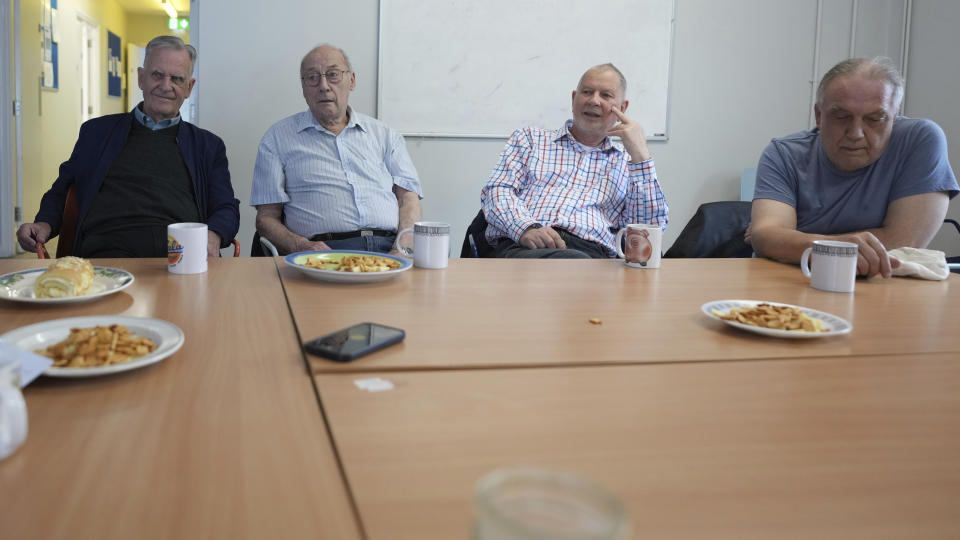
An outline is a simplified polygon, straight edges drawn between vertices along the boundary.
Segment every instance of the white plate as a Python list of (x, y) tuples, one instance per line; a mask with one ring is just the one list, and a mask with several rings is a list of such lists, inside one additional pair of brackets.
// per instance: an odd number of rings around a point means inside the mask
[[(402, 257), (380, 253), (364, 251), (338, 250), (331, 251), (308, 251), (289, 254), (283, 259), (286, 263), (309, 277), (329, 282), (358, 283), (377, 282), (393, 278), (412, 267), (412, 262)], [(397, 269), (379, 272), (345, 272), (308, 267), (303, 265), (303, 261), (308, 257), (336, 258), (351, 254), (368, 255), (383, 257), (397, 261), (401, 263), (401, 267)]]
[(38, 298), (34, 296), (34, 284), (40, 275), (47, 268), (41, 268), (10, 273), (0, 276), (0, 299), (22, 302), (44, 304), (58, 304), (88, 301), (118, 292), (131, 285), (134, 281), (134, 276), (125, 270), (106, 267), (94, 267), (94, 279), (87, 291), (83, 295), (61, 298)]
[[(852, 324), (844, 319), (828, 313), (800, 306), (767, 301), (747, 300), (719, 300), (706, 303), (701, 307), (701, 311), (707, 316), (743, 330), (765, 335), (783, 338), (815, 338), (828, 337), (847, 334), (851, 332), (853, 328)], [(752, 307), (762, 303), (798, 309), (812, 319), (819, 319), (829, 331), (823, 332), (792, 331), (766, 328), (723, 319), (714, 314), (713, 309), (722, 313), (729, 312), (731, 308)]]
[(129, 362), (97, 367), (52, 367), (45, 370), (44, 375), (56, 377), (87, 377), (111, 374), (136, 369), (156, 363), (175, 353), (183, 344), (185, 339), (182, 330), (172, 323), (159, 319), (124, 316), (88, 316), (58, 319), (21, 327), (0, 336), (0, 341), (27, 351), (34, 352), (61, 341), (67, 337), (71, 328), (117, 324), (125, 326), (131, 333), (152, 339), (157, 345), (157, 349), (147, 355), (134, 359)]

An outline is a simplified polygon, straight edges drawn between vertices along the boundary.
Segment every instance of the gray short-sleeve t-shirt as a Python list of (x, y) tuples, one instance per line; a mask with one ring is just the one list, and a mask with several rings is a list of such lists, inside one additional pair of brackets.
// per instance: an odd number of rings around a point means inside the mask
[(952, 199), (960, 190), (948, 159), (946, 138), (941, 128), (931, 120), (896, 117), (888, 146), (878, 161), (867, 167), (851, 173), (840, 172), (831, 165), (823, 150), (818, 128), (773, 139), (764, 151), (758, 165), (754, 198), (772, 199), (794, 206), (797, 214), (797, 229), (802, 232), (817, 234), (839, 234), (882, 226), (888, 205), (896, 199), (923, 193), (945, 191)]

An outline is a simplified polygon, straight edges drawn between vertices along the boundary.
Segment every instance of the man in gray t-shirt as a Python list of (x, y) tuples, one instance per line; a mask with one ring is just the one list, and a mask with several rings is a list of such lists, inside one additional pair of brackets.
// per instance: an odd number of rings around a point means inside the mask
[(943, 132), (933, 121), (896, 116), (903, 96), (903, 81), (889, 59), (852, 59), (841, 62), (826, 74), (818, 87), (815, 109), (817, 128), (773, 140), (763, 152), (758, 167), (749, 239), (758, 255), (797, 264), (804, 249), (817, 239), (836, 239), (859, 244), (858, 274), (869, 277), (878, 274), (888, 278), (899, 262), (887, 255), (887, 250), (903, 246), (926, 247), (941, 226), (950, 200), (960, 189), (947, 158), (947, 143)]

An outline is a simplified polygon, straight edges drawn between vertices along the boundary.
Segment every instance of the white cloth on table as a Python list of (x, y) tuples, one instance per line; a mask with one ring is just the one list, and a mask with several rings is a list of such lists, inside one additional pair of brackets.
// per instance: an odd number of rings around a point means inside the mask
[(946, 260), (945, 253), (941, 251), (909, 247), (902, 247), (888, 251), (889, 255), (898, 259), (902, 263), (899, 267), (892, 270), (893, 276), (910, 277), (931, 280), (946, 280), (950, 273)]

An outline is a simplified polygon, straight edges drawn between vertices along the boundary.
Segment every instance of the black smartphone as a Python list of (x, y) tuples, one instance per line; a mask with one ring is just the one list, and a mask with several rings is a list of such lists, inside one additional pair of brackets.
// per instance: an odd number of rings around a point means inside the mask
[(320, 337), (305, 343), (304, 347), (308, 353), (340, 362), (350, 362), (360, 357), (404, 340), (405, 334), (404, 330), (373, 323), (365, 322)]

